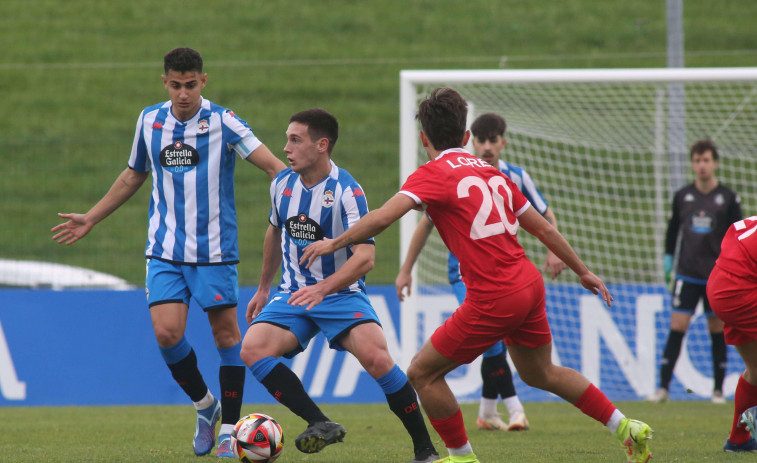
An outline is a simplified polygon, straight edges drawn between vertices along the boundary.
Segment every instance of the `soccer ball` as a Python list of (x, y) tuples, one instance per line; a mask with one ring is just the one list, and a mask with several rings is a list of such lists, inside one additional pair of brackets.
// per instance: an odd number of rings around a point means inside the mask
[(260, 413), (254, 413), (243, 417), (237, 422), (231, 434), (231, 446), (235, 455), (243, 462), (247, 463), (256, 462), (272, 462), (278, 458), (282, 452), (284, 443), (282, 427), (271, 417)]

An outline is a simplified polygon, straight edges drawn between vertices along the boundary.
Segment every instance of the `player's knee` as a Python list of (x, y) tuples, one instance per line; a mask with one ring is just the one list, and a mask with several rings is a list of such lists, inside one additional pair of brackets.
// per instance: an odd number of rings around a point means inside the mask
[(392, 369), (395, 364), (388, 351), (378, 349), (374, 349), (366, 354), (363, 354), (359, 360), (361, 364), (366, 371), (370, 375), (375, 378), (381, 377)]
[(154, 332), (158, 345), (162, 347), (170, 347), (176, 345), (180, 341), (183, 336), (183, 332), (179, 330), (172, 329), (167, 327), (159, 326), (154, 326)]
[(529, 386), (543, 390), (548, 387), (549, 379), (548, 381), (548, 376), (545, 371), (519, 371), (520, 379)]
[(245, 338), (242, 344), (240, 352), (240, 356), (245, 365), (249, 366), (255, 363), (266, 356), (260, 347), (262, 346), (256, 346), (254, 341)]
[(429, 381), (429, 377), (415, 362), (411, 362), (411, 363), (407, 370), (406, 374), (410, 383), (416, 391), (422, 390), (428, 385)]

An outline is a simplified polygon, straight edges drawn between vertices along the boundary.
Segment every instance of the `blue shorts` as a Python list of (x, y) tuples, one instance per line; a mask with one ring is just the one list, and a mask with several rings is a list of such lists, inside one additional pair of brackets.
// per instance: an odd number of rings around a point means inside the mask
[(238, 300), (238, 276), (236, 264), (206, 265), (202, 266), (194, 265), (183, 265), (166, 262), (158, 259), (147, 259), (146, 286), (148, 307), (168, 303), (183, 303), (189, 306), (190, 298), (194, 297), (199, 306), (205, 311), (224, 309), (237, 306)]
[(289, 330), (296, 336), (299, 344), (298, 348), (283, 356), (290, 359), (300, 352), (306, 349), (311, 339), (320, 332), (324, 333), (332, 349), (343, 351), (344, 349), (339, 343), (340, 337), (345, 334), (356, 325), (364, 323), (376, 323), (382, 326), (366, 294), (361, 292), (357, 292), (346, 294), (333, 294), (325, 297), (323, 301), (309, 311), (305, 310), (306, 306), (293, 306), (288, 303), (291, 293), (277, 292), (251, 324), (262, 323), (269, 323)]

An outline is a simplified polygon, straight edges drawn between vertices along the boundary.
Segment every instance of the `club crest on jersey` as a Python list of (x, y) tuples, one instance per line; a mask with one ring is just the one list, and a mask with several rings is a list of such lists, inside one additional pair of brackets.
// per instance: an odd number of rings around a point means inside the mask
[(160, 153), (159, 158), (161, 166), (167, 171), (176, 174), (187, 172), (195, 168), (199, 163), (200, 156), (198, 152), (194, 147), (177, 139), (174, 143), (163, 148)]
[(323, 240), (325, 234), (319, 224), (310, 218), (305, 213), (301, 213), (297, 216), (293, 216), (286, 220), (286, 230), (288, 234), (298, 247), (304, 247), (315, 241)]
[(326, 190), (323, 195), (321, 205), (322, 203), (322, 207), (331, 208), (333, 205), (335, 201), (334, 195), (333, 191), (329, 190)]
[(719, 194), (715, 196), (714, 200), (716, 205), (721, 206), (725, 203), (725, 202), (724, 198), (722, 194)]
[(204, 134), (208, 133), (210, 127), (208, 121), (205, 119), (203, 119), (197, 122), (197, 134)]

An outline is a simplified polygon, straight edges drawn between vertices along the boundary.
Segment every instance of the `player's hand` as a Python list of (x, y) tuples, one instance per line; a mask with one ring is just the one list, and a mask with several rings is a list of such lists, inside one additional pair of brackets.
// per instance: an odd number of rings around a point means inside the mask
[(664, 271), (664, 275), (666, 286), (670, 286), (672, 275), (673, 260), (673, 256), (669, 254), (664, 255), (663, 265)]
[(91, 230), (95, 223), (88, 222), (84, 214), (70, 213), (58, 213), (58, 216), (69, 220), (52, 228), (50, 232), (57, 233), (51, 238), (61, 244), (71, 245), (82, 238)]
[(264, 291), (257, 291), (253, 297), (248, 304), (245, 317), (248, 324), (252, 323), (255, 317), (260, 313), (267, 303), (268, 299), (268, 294)]
[(566, 264), (561, 260), (549, 249), (546, 254), (544, 266), (542, 272), (549, 272), (551, 279), (553, 280), (566, 268)]
[(395, 287), (398, 298), (400, 302), (404, 301), (404, 296), (403, 291), (406, 287), (406, 292), (407, 296), (411, 296), (412, 275), (408, 272), (400, 271), (395, 281)]
[(333, 247), (333, 239), (325, 238), (323, 240), (314, 242), (304, 248), (302, 257), (299, 262), (300, 265), (304, 265), (306, 269), (310, 267), (315, 260), (317, 258), (324, 255), (332, 254), (335, 250)]
[(580, 282), (582, 286), (590, 291), (594, 294), (600, 294), (609, 308), (613, 300), (614, 300), (612, 296), (602, 280), (591, 272), (587, 272), (580, 276)]
[(288, 303), (293, 306), (307, 306), (305, 310), (309, 310), (322, 302), (327, 293), (320, 287), (322, 286), (317, 284), (315, 285), (302, 287), (289, 297)]

